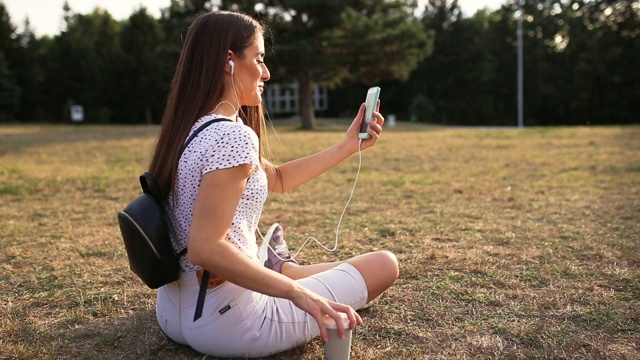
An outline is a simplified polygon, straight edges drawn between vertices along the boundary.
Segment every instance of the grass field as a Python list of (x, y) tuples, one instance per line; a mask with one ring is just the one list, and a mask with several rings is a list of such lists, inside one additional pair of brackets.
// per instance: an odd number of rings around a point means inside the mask
[[(365, 322), (354, 334), (352, 359), (640, 359), (640, 127), (595, 127), (514, 129), (458, 129), (402, 124), (385, 132), (377, 147), (363, 152), (362, 170), (355, 194), (342, 225), (338, 251), (330, 254), (311, 244), (299, 256), (305, 262), (333, 260), (376, 249), (392, 250), (401, 262), (401, 279), (371, 307), (361, 312)], [(204, 356), (166, 339), (155, 322), (155, 292), (148, 289), (129, 271), (115, 216), (139, 191), (137, 176), (146, 168), (158, 128), (141, 126), (1, 126), (0, 135), (0, 358), (5, 359), (200, 359)], [(337, 221), (353, 184), (359, 160), (354, 156), (317, 180), (285, 195), (270, 196), (260, 225), (263, 232), (276, 220), (284, 225), (289, 244), (295, 249), (310, 235), (332, 245)], [(282, 125), (270, 137), (271, 149), (279, 163), (322, 149), (338, 140), (344, 132), (328, 126), (317, 132), (301, 132)], [(323, 354), (319, 338), (308, 344), (272, 359), (319, 359)]]

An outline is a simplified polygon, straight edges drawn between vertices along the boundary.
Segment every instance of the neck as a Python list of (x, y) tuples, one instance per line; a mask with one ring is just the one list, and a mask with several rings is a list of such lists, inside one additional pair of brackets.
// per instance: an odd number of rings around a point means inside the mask
[(221, 100), (216, 106), (213, 110), (208, 113), (211, 114), (218, 114), (232, 119), (236, 119), (238, 111), (238, 109), (230, 102), (225, 100)]

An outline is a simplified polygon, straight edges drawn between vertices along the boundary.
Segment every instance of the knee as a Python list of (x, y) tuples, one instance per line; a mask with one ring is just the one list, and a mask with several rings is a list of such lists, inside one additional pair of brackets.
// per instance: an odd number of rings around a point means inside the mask
[(375, 253), (377, 258), (376, 262), (384, 271), (388, 275), (392, 282), (396, 280), (399, 276), (399, 264), (397, 258), (393, 253), (389, 251), (384, 250), (382, 251), (378, 251)]

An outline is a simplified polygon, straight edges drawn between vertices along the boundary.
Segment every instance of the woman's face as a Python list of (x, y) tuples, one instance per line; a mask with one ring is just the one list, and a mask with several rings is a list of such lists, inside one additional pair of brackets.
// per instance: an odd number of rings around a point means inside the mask
[(262, 94), (264, 90), (264, 83), (270, 79), (270, 74), (264, 62), (265, 52), (263, 35), (258, 34), (255, 38), (251, 46), (244, 50), (244, 59), (239, 56), (231, 56), (235, 66), (233, 77), (233, 84), (236, 89), (239, 102), (243, 106), (258, 106), (262, 100)]

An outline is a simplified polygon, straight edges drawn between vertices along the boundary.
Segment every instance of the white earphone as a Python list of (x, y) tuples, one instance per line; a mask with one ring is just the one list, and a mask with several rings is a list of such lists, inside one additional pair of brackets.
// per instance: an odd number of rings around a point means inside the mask
[(233, 60), (229, 60), (228, 63), (230, 65), (231, 71), (232, 76), (234, 73), (234, 68), (235, 64), (234, 64)]

